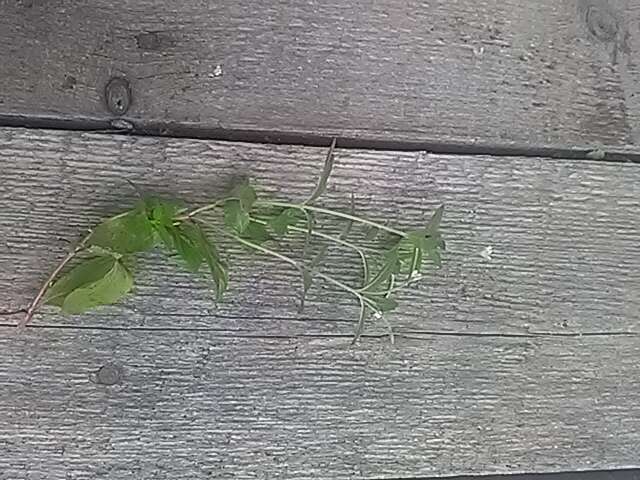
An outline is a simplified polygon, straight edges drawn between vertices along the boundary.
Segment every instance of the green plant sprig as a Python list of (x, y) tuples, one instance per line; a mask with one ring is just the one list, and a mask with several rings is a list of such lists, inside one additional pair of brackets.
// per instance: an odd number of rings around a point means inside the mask
[[(398, 306), (394, 295), (421, 279), (426, 258), (439, 267), (445, 245), (439, 230), (444, 207), (438, 208), (423, 228), (406, 231), (357, 215), (354, 211), (353, 196), (349, 212), (315, 205), (325, 191), (334, 163), (335, 138), (327, 155), (321, 175), (312, 194), (303, 202), (261, 200), (248, 182), (239, 183), (226, 197), (192, 209), (185, 208), (177, 202), (144, 196), (133, 209), (104, 220), (89, 232), (52, 272), (27, 309), (19, 327), (25, 327), (42, 303), (57, 305), (65, 314), (79, 314), (99, 306), (116, 303), (132, 290), (134, 282), (131, 265), (136, 254), (160, 247), (168, 254), (177, 258), (190, 272), (197, 273), (205, 266), (211, 279), (218, 301), (227, 289), (229, 280), (228, 267), (212, 238), (225, 238), (252, 251), (272, 257), (298, 270), (302, 277), (301, 309), (306, 295), (316, 278), (354, 297), (360, 306), (354, 341), (360, 337), (369, 314), (381, 319), (387, 324), (392, 342), (395, 337), (385, 314)], [(351, 285), (322, 270), (322, 265), (330, 248), (341, 248), (354, 253), (361, 265), (358, 285)], [(293, 257), (286, 252), (279, 251), (278, 241), (290, 234), (304, 235), (304, 247), (300, 256)], [(322, 232), (317, 221), (320, 216), (345, 224), (339, 235)], [(365, 239), (364, 243), (348, 239), (355, 227), (362, 228)], [(317, 254), (310, 256), (311, 246), (314, 241), (320, 242)], [(70, 262), (77, 264), (64, 273)], [(374, 243), (384, 236), (387, 241)]]

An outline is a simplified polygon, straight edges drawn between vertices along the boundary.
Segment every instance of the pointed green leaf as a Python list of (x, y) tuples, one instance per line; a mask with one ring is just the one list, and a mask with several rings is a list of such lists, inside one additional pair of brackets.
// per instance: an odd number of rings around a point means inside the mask
[(213, 280), (215, 285), (216, 297), (219, 301), (221, 299), (228, 286), (228, 273), (226, 264), (220, 258), (215, 246), (199, 225), (194, 224), (194, 238), (197, 238), (198, 243), (205, 262), (209, 268)]
[(201, 245), (199, 227), (191, 222), (184, 222), (176, 227), (172, 227), (169, 231), (172, 238), (173, 247), (177, 254), (181, 257), (189, 271), (194, 272), (198, 271), (204, 259), (204, 253)]
[(365, 229), (365, 235), (364, 240), (367, 242), (372, 242), (377, 236), (379, 232), (379, 230), (377, 227), (369, 226)]
[(87, 242), (88, 245), (93, 245), (101, 247), (105, 249), (124, 254), (139, 252), (148, 250), (152, 248), (154, 244), (154, 230), (144, 210), (140, 209), (136, 209), (129, 212), (108, 219), (99, 224), (93, 231)]
[(243, 209), (239, 200), (228, 200), (224, 206), (224, 219), (226, 225), (236, 232), (241, 234), (248, 228), (250, 221), (250, 215)]
[(257, 195), (253, 187), (251, 186), (245, 181), (235, 187), (232, 191), (231, 195), (238, 199), (240, 208), (248, 214), (257, 199)]
[(382, 266), (366, 286), (361, 290), (371, 292), (377, 292), (385, 290), (391, 281), (391, 276), (399, 272), (400, 266), (400, 260), (397, 249), (393, 249), (385, 254), (385, 260)]
[(265, 225), (257, 222), (251, 221), (246, 229), (242, 235), (242, 237), (250, 240), (254, 243), (259, 245), (271, 239), (271, 237), (267, 231)]
[(398, 302), (393, 299), (389, 297), (377, 297), (373, 299), (378, 309), (382, 312), (388, 312), (393, 310), (398, 307)]
[(427, 235), (433, 235), (438, 232), (443, 215), (444, 211), (444, 205), (437, 208), (432, 217), (427, 225), (425, 230)]
[(44, 300), (46, 303), (58, 306), (62, 306), (66, 297), (72, 292), (77, 289), (92, 283), (102, 278), (112, 269), (113, 265), (116, 260), (113, 256), (107, 255), (105, 256), (100, 256), (86, 260), (76, 266), (54, 283), (48, 290)]
[(310, 196), (304, 203), (309, 204), (317, 199), (325, 192), (327, 183), (332, 171), (334, 162), (334, 151), (336, 144), (336, 138), (333, 138), (328, 152), (324, 164), (323, 169), (319, 178), (316, 186), (314, 190)]
[(112, 266), (106, 274), (93, 282), (86, 284), (81, 287), (74, 290), (66, 296), (62, 305), (62, 312), (69, 314), (78, 314), (100, 305), (106, 305), (115, 303), (131, 290), (133, 283), (133, 277), (123, 264), (118, 260), (113, 259)]
[(268, 221), (269, 227), (273, 230), (275, 234), (280, 235), (285, 235), (288, 231), (289, 226), (295, 226), (301, 221), (302, 217), (302, 213), (297, 209), (291, 208), (287, 208), (278, 215)]

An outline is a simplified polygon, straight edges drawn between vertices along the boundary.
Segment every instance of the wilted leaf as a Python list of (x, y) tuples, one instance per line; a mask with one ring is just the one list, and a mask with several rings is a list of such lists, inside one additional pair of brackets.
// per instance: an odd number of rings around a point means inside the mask
[(239, 200), (228, 200), (224, 206), (224, 219), (226, 225), (238, 233), (242, 234), (248, 228), (250, 221), (250, 217), (247, 211), (243, 209)]
[(192, 272), (197, 272), (202, 264), (204, 257), (200, 240), (199, 227), (191, 222), (185, 222), (176, 227), (172, 227), (168, 230), (172, 238), (173, 248), (176, 252), (183, 260), (188, 270)]
[(100, 305), (106, 305), (115, 303), (121, 299), (124, 295), (130, 291), (133, 285), (133, 277), (123, 264), (118, 260), (113, 259), (113, 263), (111, 268), (103, 277), (74, 290), (70, 294), (66, 296), (62, 305), (62, 309), (64, 313), (73, 314), (78, 314)]
[(124, 214), (113, 217), (104, 221), (97, 226), (87, 241), (87, 245), (93, 245), (101, 247), (105, 249), (124, 254), (139, 252), (151, 249), (154, 245), (154, 231), (152, 225), (143, 209), (138, 208)]

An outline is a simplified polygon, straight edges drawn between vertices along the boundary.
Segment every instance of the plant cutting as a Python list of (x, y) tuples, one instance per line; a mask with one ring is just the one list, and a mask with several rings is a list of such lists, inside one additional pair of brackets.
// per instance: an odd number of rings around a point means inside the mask
[[(197, 207), (189, 208), (177, 201), (143, 195), (133, 208), (103, 221), (88, 232), (54, 269), (32, 301), (18, 326), (25, 327), (42, 304), (58, 306), (64, 314), (80, 314), (100, 306), (116, 303), (131, 291), (134, 285), (133, 258), (137, 255), (157, 248), (178, 259), (187, 270), (195, 274), (204, 271), (210, 279), (217, 300), (221, 300), (228, 286), (230, 276), (227, 257), (219, 250), (219, 239), (225, 239), (240, 245), (258, 254), (270, 256), (301, 273), (301, 304), (315, 281), (320, 281), (353, 297), (359, 307), (354, 342), (361, 337), (367, 318), (372, 316), (386, 321), (386, 314), (397, 308), (396, 293), (421, 279), (427, 262), (439, 267), (445, 245), (439, 230), (443, 210), (442, 206), (435, 211), (428, 221), (414, 229), (402, 230), (355, 213), (352, 196), (350, 208), (342, 210), (327, 208), (318, 203), (326, 189), (333, 168), (335, 143), (334, 139), (328, 153), (317, 185), (305, 201), (297, 202), (260, 198), (251, 184), (245, 180), (236, 185), (227, 196)], [(358, 260), (358, 283), (349, 283), (322, 269), (323, 261), (331, 248), (339, 248), (352, 253)], [(282, 239), (298, 235), (303, 242), (300, 254), (294, 255), (279, 248)], [(322, 228), (320, 219), (329, 220), (331, 225), (342, 224), (339, 232)], [(350, 238), (355, 229), (360, 229), (359, 242)]]

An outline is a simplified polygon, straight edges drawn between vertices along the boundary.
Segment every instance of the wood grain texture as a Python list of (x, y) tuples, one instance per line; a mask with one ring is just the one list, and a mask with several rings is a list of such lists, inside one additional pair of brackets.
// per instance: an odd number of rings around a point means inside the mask
[(640, 139), (640, 72), (634, 59), (640, 51), (639, 0), (543, 0), (386, 1), (370, 2), (267, 0), (247, 4), (231, 0), (212, 2), (185, 0), (178, 5), (164, 0), (93, 1), (82, 5), (72, 1), (2, 0), (0, 24), (0, 84), (0, 116), (18, 121), (34, 118), (74, 119), (104, 127), (115, 118), (105, 104), (104, 89), (112, 77), (126, 77), (131, 84), (132, 102), (125, 118), (142, 129), (154, 124), (161, 132), (192, 128), (208, 131), (259, 131), (275, 139), (280, 134), (336, 135), (349, 138), (406, 141), (439, 144), (547, 146), (589, 148), (601, 144), (609, 148), (635, 147)]
[[(359, 211), (375, 219), (388, 219), (407, 228), (427, 221), (436, 205), (446, 204), (443, 230), (449, 245), (442, 270), (433, 271), (420, 286), (402, 295), (400, 310), (389, 319), (400, 333), (427, 333), (534, 335), (543, 332), (561, 335), (637, 334), (640, 317), (640, 250), (636, 247), (640, 232), (640, 168), (634, 165), (536, 159), (451, 156), (409, 152), (337, 150), (335, 168), (326, 197), (326, 205), (345, 208), (352, 191)], [(124, 180), (132, 180), (145, 190), (199, 204), (219, 197), (234, 176), (250, 175), (266, 197), (302, 199), (311, 191), (322, 164), (325, 149), (146, 137), (112, 136), (64, 132), (5, 129), (0, 131), (0, 162), (3, 168), (0, 189), (0, 301), (3, 310), (24, 307), (73, 241), (102, 217), (132, 206), (137, 196)], [(242, 335), (351, 335), (358, 308), (353, 299), (319, 284), (311, 293), (304, 313), (298, 313), (299, 274), (270, 260), (222, 245), (231, 262), (231, 288), (224, 302), (216, 306), (207, 285), (160, 256), (144, 258), (138, 267), (139, 285), (121, 306), (100, 309), (93, 315), (63, 318), (48, 309), (36, 317), (35, 324), (123, 327), (217, 329)], [(357, 266), (356, 257), (336, 252), (327, 261), (327, 269), (346, 281), (352, 281), (349, 271)], [(381, 325), (369, 325), (371, 335), (385, 332)], [(490, 261), (479, 254), (487, 247), (494, 248)]]
[[(456, 337), (428, 337), (422, 340), (401, 340), (396, 346), (370, 339), (357, 348), (349, 348), (349, 339), (223, 339), (213, 332), (146, 332), (33, 328), (17, 338), (11, 329), (0, 329), (0, 480), (67, 479), (297, 479), (392, 479), (434, 475), (638, 467), (638, 440), (640, 433), (640, 393), (633, 379), (640, 375), (640, 343), (637, 338), (545, 338), (527, 339)], [(104, 375), (106, 368), (117, 374)]]

